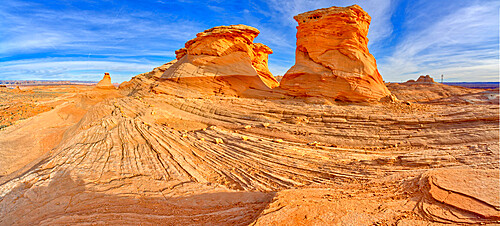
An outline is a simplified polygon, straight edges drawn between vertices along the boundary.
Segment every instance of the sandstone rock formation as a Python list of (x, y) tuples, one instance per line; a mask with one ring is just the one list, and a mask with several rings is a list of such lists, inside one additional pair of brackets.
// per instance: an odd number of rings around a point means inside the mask
[(10, 91), (18, 93), (23, 92), (23, 90), (21, 90), (19, 86), (16, 86), (15, 88)]
[(429, 76), (431, 75), (428, 75), (424, 76), (420, 76), (417, 80), (416, 82), (425, 83), (435, 83), (433, 78), (431, 77)]
[(103, 79), (98, 82), (96, 86), (96, 88), (103, 89), (115, 89), (114, 85), (111, 83), (111, 79), (109, 73), (105, 73)]
[[(426, 225), (445, 223), (500, 224), (499, 175), (499, 105), (456, 102), (452, 105), (432, 102), (406, 104), (399, 102), (373, 105), (359, 104), (322, 105), (310, 102), (275, 98), (284, 91), (279, 88), (271, 89), (275, 84), (266, 71), (266, 47), (251, 42), (258, 32), (245, 26), (217, 27), (205, 32), (176, 53), (179, 58), (121, 84), (119, 90), (100, 90), (84, 86), (70, 92), (61, 92), (60, 87), (47, 90), (60, 95), (43, 100), (37, 95), (0, 91), (0, 107), (6, 118), (26, 109), (7, 104), (16, 99), (55, 107), (27, 119), (14, 118), (16, 123), (0, 130), (0, 225), (49, 225), (98, 224), (121, 225), (139, 224), (170, 225)], [(444, 90), (453, 96), (458, 93), (444, 85), (397, 85), (398, 92), (419, 96), (417, 92), (437, 94)], [(323, 83), (312, 83), (325, 92), (336, 83), (325, 81), (333, 78), (368, 88), (369, 75), (358, 80), (338, 76), (320, 65), (328, 76)], [(372, 96), (368, 96), (359, 88), (347, 89), (350, 83), (335, 98), (352, 101), (377, 100)], [(254, 96), (258, 91), (273, 98), (239, 98), (234, 96)], [(307, 85), (307, 78), (318, 74), (302, 74)], [(297, 95), (298, 91), (287, 90), (289, 95)], [(334, 98), (320, 93), (321, 97)]]
[(321, 9), (300, 14), (294, 17), (298, 24), (296, 58), (295, 64), (283, 77), (280, 87), (288, 91), (294, 96), (304, 96), (325, 97), (339, 100), (356, 102), (363, 101), (378, 100), (391, 94), (384, 84), (383, 80), (377, 69), (375, 58), (369, 52), (367, 46), (368, 41), (367, 36), (371, 18), (360, 6), (354, 5), (347, 7), (333, 7)]
[(187, 42), (183, 48), (176, 51), (176, 57), (178, 61), (165, 71), (161, 77), (163, 79), (185, 84), (191, 89), (197, 90), (208, 94), (236, 96), (248, 95), (253, 90), (268, 90), (279, 85), (268, 69), (267, 65), (268, 55), (273, 51), (268, 47), (259, 43), (253, 43), (254, 38), (260, 33), (256, 28), (243, 25), (232, 25), (230, 26), (221, 26), (213, 28), (197, 34), (197, 37)]
[(436, 84), (433, 78), (428, 75), (422, 76), (424, 75), (420, 76), (417, 80), (418, 81), (413, 80), (409, 80), (406, 82), (404, 83), (409, 84)]
[[(483, 89), (474, 89), (457, 86), (452, 86), (434, 82), (433, 78), (428, 75), (424, 76), (420, 76), (417, 80), (409, 80), (403, 83), (388, 83), (387, 86), (393, 95), (394, 95), (399, 99), (404, 101), (421, 102), (426, 102), (430, 101), (437, 102), (446, 102), (450, 103), (455, 102), (473, 102), (477, 103), (481, 102), (486, 104), (490, 103), (494, 103), (497, 96)], [(484, 95), (481, 95), (482, 91)]]
[[(394, 224), (406, 220), (414, 220), (413, 225), (421, 225), (437, 218), (448, 206), (432, 205), (415, 208), (422, 196), (429, 194), (425, 188), (402, 191), (402, 182), (417, 178), (431, 168), (488, 168), (498, 171), (498, 105), (410, 105), (397, 104), (371, 106), (355, 105), (321, 106), (290, 100), (267, 100), (212, 96), (203, 99), (135, 92), (131, 95), (99, 98), (94, 96), (104, 92), (92, 90), (94, 92), (79, 92), (62, 103), (55, 109), (0, 131), (0, 156), (10, 157), (0, 159), (0, 225), (20, 225), (94, 223), (103, 222), (111, 224), (194, 224), (199, 223), (245, 225), (257, 220), (257, 225), (271, 225), (286, 222), (293, 224), (320, 224), (333, 225), (341, 222), (351, 225)], [(482, 176), (466, 187), (462, 185), (471, 177), (457, 185), (472, 191), (478, 186), (493, 179)], [(466, 220), (472, 222), (495, 222), (494, 213), (490, 214)], [(477, 192), (496, 200), (479, 186)], [(27, 152), (30, 158), (29, 164), (21, 160)], [(490, 202), (474, 192), (474, 197)], [(452, 187), (456, 194), (465, 192)], [(483, 186), (493, 191), (495, 187)], [(458, 175), (470, 175), (459, 171)]]

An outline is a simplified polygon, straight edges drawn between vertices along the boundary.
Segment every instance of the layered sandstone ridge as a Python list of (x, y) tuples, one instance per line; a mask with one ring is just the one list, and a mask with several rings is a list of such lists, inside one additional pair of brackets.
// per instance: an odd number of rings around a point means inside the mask
[(197, 34), (197, 37), (187, 42), (183, 48), (176, 51), (176, 57), (178, 61), (165, 71), (161, 77), (163, 79), (169, 80), (188, 85), (190, 89), (198, 90), (208, 94), (216, 94), (231, 96), (245, 96), (250, 90), (268, 90), (278, 86), (279, 84), (268, 69), (268, 55), (273, 51), (268, 47), (259, 43), (253, 43), (254, 38), (260, 33), (257, 29), (246, 25), (232, 25), (230, 26), (221, 26), (212, 28)]
[(96, 86), (96, 88), (103, 89), (115, 89), (115, 88), (111, 82), (111, 79), (109, 73), (105, 73), (103, 79), (98, 82)]
[(377, 69), (375, 58), (369, 52), (367, 46), (368, 41), (367, 36), (371, 18), (360, 6), (354, 5), (347, 7), (333, 7), (321, 9), (300, 14), (294, 17), (298, 24), (296, 58), (296, 63), (284, 76), (281, 82), (281, 87), (296, 96), (315, 96), (331, 98), (343, 101), (363, 102), (380, 99), (391, 94), (384, 84), (383, 80)]

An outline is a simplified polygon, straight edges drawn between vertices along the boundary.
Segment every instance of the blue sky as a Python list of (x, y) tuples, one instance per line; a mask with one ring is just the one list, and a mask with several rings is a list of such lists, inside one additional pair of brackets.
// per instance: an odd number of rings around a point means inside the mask
[(20, 79), (67, 80), (100, 80), (104, 72), (110, 72), (114, 83), (125, 81), (137, 74), (149, 71), (175, 58), (174, 51), (180, 48), (198, 33), (215, 26), (237, 24), (246, 24), (257, 28), (262, 32), (255, 41), (269, 46), (275, 52), (269, 56), (269, 68), (274, 75), (282, 75), (294, 64), (296, 24), (292, 16), (306, 11), (333, 6), (347, 6), (358, 3), (372, 18), (369, 34), (369, 49), (377, 60), (379, 70), (385, 81), (399, 82), (417, 78), (420, 74), (429, 74), (437, 78), (443, 73), (446, 81), (499, 81), (499, 17), (500, 1), (496, 0), (347, 0), (330, 1), (316, 0), (273, 0), (257, 1), (247, 0), (235, 1), (213, 0), (153, 0), (149, 1), (103, 0), (69, 0), (39, 1), (3, 0), (0, 6), (0, 80)]

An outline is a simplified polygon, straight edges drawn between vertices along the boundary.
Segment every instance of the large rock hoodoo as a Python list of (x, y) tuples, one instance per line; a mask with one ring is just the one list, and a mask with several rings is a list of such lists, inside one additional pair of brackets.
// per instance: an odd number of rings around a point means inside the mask
[(183, 48), (176, 51), (176, 58), (179, 60), (164, 72), (161, 78), (187, 85), (191, 89), (207, 94), (238, 96), (244, 96), (253, 90), (268, 90), (279, 85), (268, 69), (268, 55), (273, 51), (268, 47), (259, 43), (253, 43), (254, 38), (260, 33), (256, 28), (244, 25), (233, 25), (229, 26), (221, 26), (213, 28), (197, 34), (197, 37), (187, 42)]
[(385, 85), (382, 78), (377, 69), (375, 58), (369, 53), (367, 45), (368, 41), (367, 36), (371, 18), (360, 6), (354, 5), (347, 7), (333, 7), (315, 10), (297, 15), (293, 18), (298, 22), (296, 58), (295, 65), (284, 75), (280, 87), (288, 91), (291, 95), (300, 96), (326, 97), (344, 101), (360, 102), (378, 100), (391, 94)]

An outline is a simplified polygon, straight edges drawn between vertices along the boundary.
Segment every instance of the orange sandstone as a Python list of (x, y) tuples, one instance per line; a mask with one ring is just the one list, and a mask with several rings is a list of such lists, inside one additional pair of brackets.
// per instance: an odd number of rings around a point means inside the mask
[(423, 83), (431, 83), (429, 84), (435, 83), (434, 79), (428, 75), (424, 76), (423, 75), (419, 77), (416, 82)]
[(111, 82), (111, 79), (109, 73), (105, 73), (103, 79), (97, 83), (96, 88), (105, 89), (115, 89), (115, 88)]
[(190, 88), (209, 94), (237, 96), (244, 96), (253, 90), (268, 90), (278, 86), (279, 84), (271, 73), (268, 68), (268, 55), (273, 51), (268, 47), (259, 43), (253, 43), (254, 38), (260, 33), (256, 28), (244, 25), (233, 25), (229, 26), (221, 26), (213, 28), (197, 34), (197, 37), (187, 42), (183, 48), (176, 51), (176, 57), (178, 61), (166, 70), (160, 78), (185, 84)]
[(19, 86), (17, 86), (11, 91), (16, 92), (22, 92), (22, 91)]
[(354, 5), (347, 7), (333, 7), (315, 10), (297, 15), (293, 18), (298, 22), (296, 58), (295, 65), (284, 75), (280, 87), (295, 96), (304, 96), (323, 97), (346, 101), (360, 102), (378, 100), (391, 94), (385, 85), (382, 78), (377, 69), (375, 58), (369, 53), (367, 45), (368, 41), (367, 36), (371, 18), (360, 6)]

